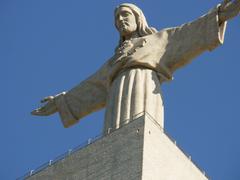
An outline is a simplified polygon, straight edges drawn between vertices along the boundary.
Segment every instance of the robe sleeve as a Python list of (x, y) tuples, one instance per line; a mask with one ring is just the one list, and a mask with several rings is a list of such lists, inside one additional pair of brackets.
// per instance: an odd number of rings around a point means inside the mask
[(168, 38), (168, 42), (166, 46), (166, 50), (163, 58), (161, 64), (169, 73), (170, 78), (173, 72), (177, 69), (191, 62), (191, 60), (205, 51), (210, 51), (214, 49), (219, 45), (223, 44), (225, 31), (226, 27), (226, 21), (219, 26), (219, 19), (218, 15), (219, 9), (219, 5), (213, 9), (205, 15), (194, 21), (189, 23), (184, 24), (178, 27), (166, 29), (167, 34)]
[(63, 122), (64, 127), (68, 127), (75, 124), (76, 123), (83, 117), (91, 113), (99, 110), (104, 107), (105, 107), (106, 102), (107, 90), (107, 80), (108, 62), (107, 62), (94, 74), (87, 79), (85, 80), (75, 87), (67, 92), (64, 92), (56, 96), (55, 96), (54, 100), (61, 118), (62, 124)]

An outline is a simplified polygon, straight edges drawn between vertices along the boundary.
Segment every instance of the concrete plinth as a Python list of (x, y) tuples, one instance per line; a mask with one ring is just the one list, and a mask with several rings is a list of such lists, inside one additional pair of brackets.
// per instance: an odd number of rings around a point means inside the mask
[(192, 162), (164, 133), (160, 126), (146, 114), (115, 131), (80, 150), (75, 152), (63, 159), (32, 176), (27, 179), (31, 180), (110, 180), (206, 180), (208, 179)]

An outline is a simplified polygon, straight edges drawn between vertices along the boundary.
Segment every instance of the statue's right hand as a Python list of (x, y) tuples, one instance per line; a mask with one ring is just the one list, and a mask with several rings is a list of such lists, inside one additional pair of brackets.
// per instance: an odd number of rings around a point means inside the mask
[(48, 96), (41, 100), (41, 103), (47, 103), (45, 104), (41, 107), (36, 109), (31, 112), (32, 115), (45, 116), (47, 116), (55, 113), (56, 111), (57, 113), (57, 108), (55, 103), (54, 101), (54, 97), (52, 96)]

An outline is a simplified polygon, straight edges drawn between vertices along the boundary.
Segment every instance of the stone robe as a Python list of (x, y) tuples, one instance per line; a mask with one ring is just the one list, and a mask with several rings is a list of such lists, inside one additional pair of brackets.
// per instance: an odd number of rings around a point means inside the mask
[(184, 24), (178, 27), (164, 29), (156, 33), (126, 41), (116, 51), (115, 55), (102, 66), (97, 72), (68, 92), (56, 96), (55, 101), (59, 113), (64, 126), (68, 127), (78, 122), (83, 117), (106, 106), (104, 132), (107, 133), (109, 129), (116, 129), (142, 114), (147, 113), (159, 123), (163, 128), (163, 106), (160, 87), (161, 82), (172, 80), (173, 72), (177, 69), (187, 64), (194, 58), (207, 50), (211, 51), (219, 45), (223, 43), (226, 24), (226, 22), (219, 26), (218, 17), (218, 6), (207, 14), (192, 22)]

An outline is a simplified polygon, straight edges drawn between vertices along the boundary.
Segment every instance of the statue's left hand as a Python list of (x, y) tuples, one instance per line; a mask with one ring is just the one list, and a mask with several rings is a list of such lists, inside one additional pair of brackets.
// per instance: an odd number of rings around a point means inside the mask
[(233, 0), (235, 1), (229, 0), (223, 0), (225, 1), (221, 4), (219, 12), (219, 18), (220, 24), (223, 22), (231, 19), (238, 15), (240, 11), (240, 0)]
[(47, 96), (49, 97), (45, 97), (42, 101), (41, 99), (41, 103), (47, 103), (41, 107), (36, 109), (31, 112), (32, 115), (45, 116), (47, 116), (55, 113), (56, 111), (57, 113), (57, 108), (55, 103), (54, 101), (54, 97), (52, 96)]

